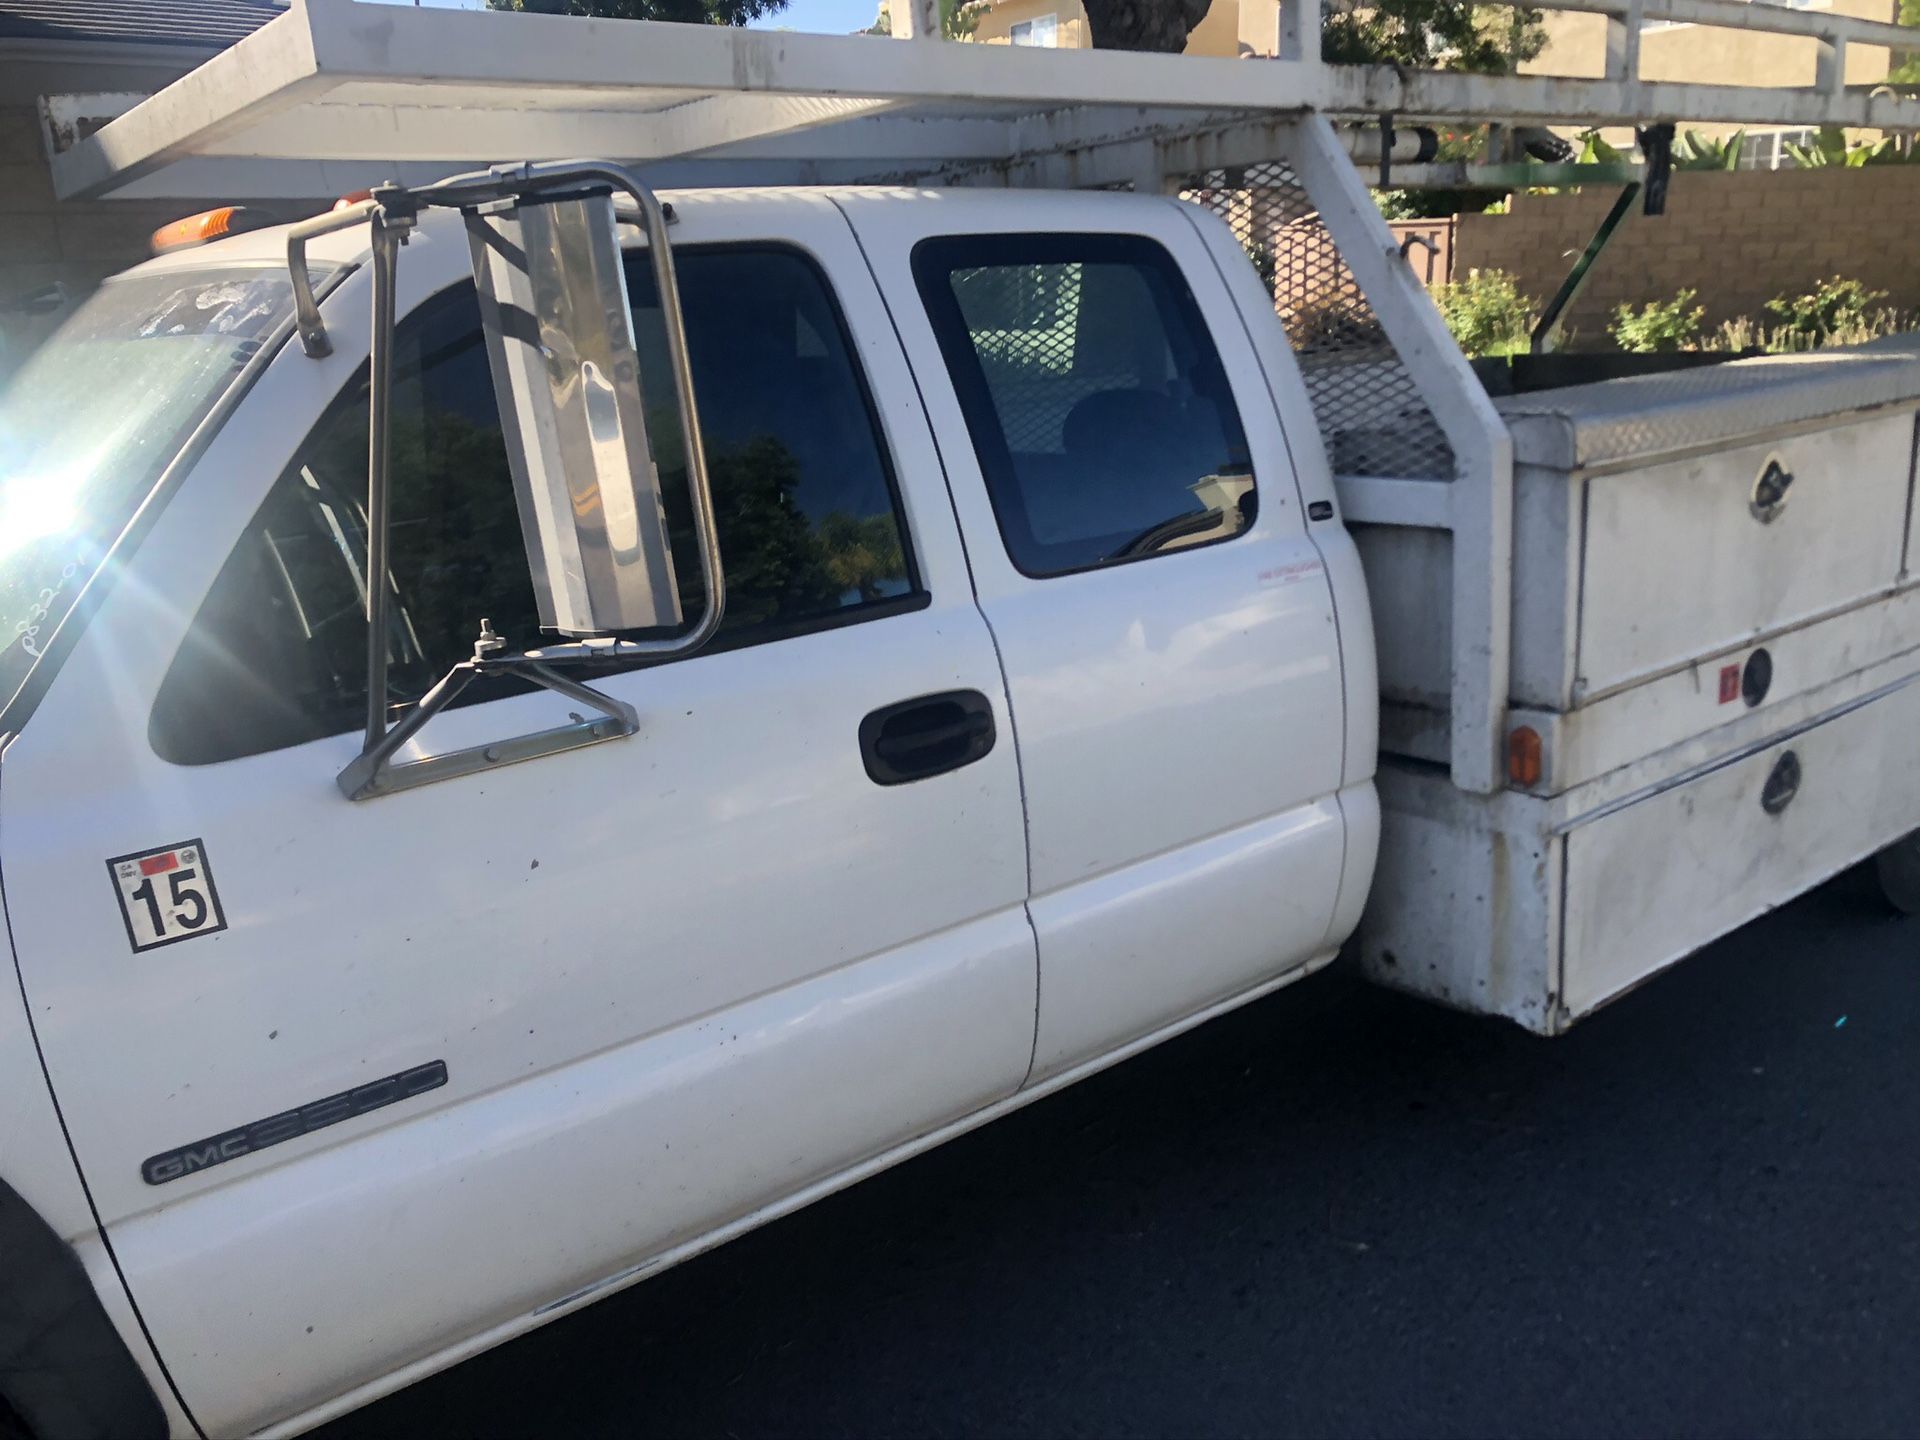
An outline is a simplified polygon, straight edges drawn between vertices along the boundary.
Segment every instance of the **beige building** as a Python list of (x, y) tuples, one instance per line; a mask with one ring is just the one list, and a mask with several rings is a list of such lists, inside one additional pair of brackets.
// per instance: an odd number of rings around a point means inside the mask
[[(1791, 86), (1812, 85), (1816, 61), (1813, 39), (1690, 24), (1653, 22), (1642, 32), (1641, 75), (1647, 80)], [(1092, 41), (1082, 0), (985, 0), (972, 40), (984, 43), (1090, 48)], [(1189, 39), (1185, 53), (1214, 56), (1277, 54), (1279, 0), (1217, 0)], [(1597, 14), (1549, 12), (1543, 17), (1548, 43), (1541, 55), (1521, 68), (1529, 73), (1598, 78), (1604, 73), (1606, 17)], [(1747, 129), (1742, 146), (1742, 168), (1773, 168), (1789, 162), (1783, 144), (1810, 140), (1811, 131), (1803, 129)], [(1869, 45), (1848, 47), (1845, 79), (1850, 86), (1868, 87), (1885, 81), (1890, 66), (1887, 53)], [(1897, 0), (1785, 0), (1794, 8), (1816, 8), (1873, 20), (1896, 20)], [(1607, 133), (1607, 139), (1624, 147), (1633, 144), (1630, 131)], [(1702, 127), (1707, 133), (1722, 137), (1738, 127)]]

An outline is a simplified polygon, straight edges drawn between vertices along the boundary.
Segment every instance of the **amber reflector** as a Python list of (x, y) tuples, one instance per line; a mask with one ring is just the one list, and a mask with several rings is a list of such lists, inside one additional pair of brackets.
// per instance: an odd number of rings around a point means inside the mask
[(1507, 769), (1509, 781), (1517, 787), (1530, 788), (1539, 784), (1543, 774), (1543, 748), (1540, 734), (1530, 726), (1519, 726), (1509, 733), (1507, 744)]
[(160, 227), (152, 235), (152, 249), (156, 254), (209, 242), (245, 228), (241, 222), (247, 213), (241, 206), (226, 206), (192, 215)]

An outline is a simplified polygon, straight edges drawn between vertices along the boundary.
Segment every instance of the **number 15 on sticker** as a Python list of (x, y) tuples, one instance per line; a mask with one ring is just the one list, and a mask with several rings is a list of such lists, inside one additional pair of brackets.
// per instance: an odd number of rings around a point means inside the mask
[(135, 953), (227, 928), (203, 844), (194, 840), (114, 858), (106, 863), (114, 881), (129, 940)]

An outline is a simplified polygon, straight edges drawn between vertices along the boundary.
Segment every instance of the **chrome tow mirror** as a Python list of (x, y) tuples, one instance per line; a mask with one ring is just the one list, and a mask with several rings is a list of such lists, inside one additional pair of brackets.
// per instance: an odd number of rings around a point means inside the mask
[[(724, 612), (724, 583), (665, 212), (651, 191), (621, 168), (595, 161), (498, 167), (411, 190), (387, 185), (361, 204), (293, 228), (288, 241), (300, 337), (309, 356), (331, 349), (306, 274), (304, 247), (313, 236), (363, 222), (372, 228), (373, 316), (369, 406), (368, 703), (364, 749), (337, 777), (344, 794), (359, 799), (634, 733), (640, 721), (632, 707), (560, 673), (567, 665), (686, 654), (712, 638)], [(563, 642), (514, 653), (482, 617), (475, 650), (392, 726), (387, 726), (387, 637), (391, 586), (370, 578), (387, 576), (394, 290), (398, 251), (422, 209), (457, 208), (465, 215), (488, 352), (541, 625)], [(616, 191), (635, 202), (659, 292), (705, 601), (698, 619), (686, 629), (641, 380), (614, 203)], [(599, 711), (599, 717), (483, 746), (395, 763), (395, 754), (476, 677), (513, 674)]]
[(646, 428), (634, 331), (611, 194), (530, 199), (466, 214), (485, 335), (543, 629), (579, 637), (681, 626), (682, 618), (656, 468)]

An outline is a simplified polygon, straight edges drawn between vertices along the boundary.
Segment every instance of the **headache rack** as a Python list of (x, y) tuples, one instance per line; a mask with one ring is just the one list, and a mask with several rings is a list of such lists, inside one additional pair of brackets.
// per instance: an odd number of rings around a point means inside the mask
[[(797, 184), (985, 185), (1122, 188), (1184, 196), (1224, 216), (1262, 272), (1299, 357), (1349, 523), (1424, 527), (1450, 534), (1452, 695), (1443, 708), (1386, 707), (1384, 726), (1450, 758), (1454, 783), (1482, 794), (1502, 786), (1511, 611), (1512, 458), (1508, 434), (1371, 201), (1366, 185), (1482, 181), (1544, 185), (1622, 177), (1557, 167), (1439, 168), (1407, 140), (1422, 123), (1650, 127), (1721, 124), (1920, 130), (1920, 99), (1844, 83), (1850, 46), (1902, 53), (1920, 34), (1896, 25), (1742, 0), (1539, 0), (1534, 8), (1604, 16), (1599, 78), (1464, 75), (1323, 62), (1317, 0), (1280, 5), (1278, 57), (1234, 59), (948, 43), (312, 0), (294, 0), (287, 12), (155, 96), (47, 96), (54, 185), (61, 198), (326, 198), (389, 180), (416, 187), (473, 166), (590, 156), (641, 169), (650, 187)], [(1781, 88), (1641, 80), (1642, 27), (1671, 21), (1798, 37), (1811, 83)]]

